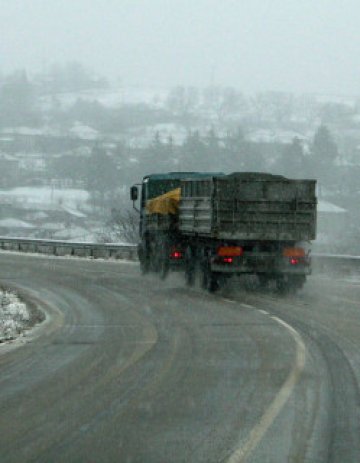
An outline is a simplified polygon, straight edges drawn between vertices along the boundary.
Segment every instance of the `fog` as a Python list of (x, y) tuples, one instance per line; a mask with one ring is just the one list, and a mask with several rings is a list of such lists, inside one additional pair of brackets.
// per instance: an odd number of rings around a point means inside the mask
[(290, 0), (199, 0), (195, 2), (188, 0), (81, 0), (1, 0), (0, 28), (1, 32), (0, 51), (0, 71), (9, 72), (18, 68), (25, 68), (29, 71), (43, 71), (53, 63), (62, 63), (77, 60), (101, 74), (120, 79), (124, 85), (155, 86), (193, 85), (197, 86), (232, 85), (246, 92), (274, 90), (280, 91), (355, 94), (359, 92), (360, 41), (358, 23), (360, 4), (354, 0), (304, 0), (300, 1)]
[(240, 1), (138, 0), (109, 1), (0, 0), (0, 171), (0, 235), (87, 240), (137, 240), (136, 219), (131, 213), (128, 189), (145, 175), (154, 172), (183, 171), (262, 171), (294, 178), (315, 178), (318, 182), (319, 209), (317, 243), (333, 252), (360, 254), (358, 235), (360, 223), (358, 178), (360, 174), (360, 105), (358, 5), (355, 1), (265, 0)]

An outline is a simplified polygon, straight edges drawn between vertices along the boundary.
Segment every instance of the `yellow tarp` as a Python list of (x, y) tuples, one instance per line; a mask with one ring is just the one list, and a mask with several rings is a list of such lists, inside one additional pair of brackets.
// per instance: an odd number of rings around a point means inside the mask
[(181, 188), (177, 188), (157, 197), (147, 201), (146, 209), (149, 214), (155, 214), (155, 213), (164, 215), (169, 214), (177, 214), (178, 210), (181, 193)]

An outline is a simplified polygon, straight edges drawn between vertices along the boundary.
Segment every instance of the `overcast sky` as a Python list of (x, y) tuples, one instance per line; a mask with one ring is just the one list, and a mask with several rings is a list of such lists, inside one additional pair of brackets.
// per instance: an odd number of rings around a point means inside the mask
[(205, 86), (211, 83), (234, 86), (246, 92), (270, 90), (346, 94), (360, 94), (360, 0), (53, 0), (0, 0), (0, 71), (8, 72), (17, 68), (25, 68), (30, 71), (45, 69), (55, 62), (79, 61), (104, 75), (121, 77), (123, 85), (159, 86), (188, 85)]

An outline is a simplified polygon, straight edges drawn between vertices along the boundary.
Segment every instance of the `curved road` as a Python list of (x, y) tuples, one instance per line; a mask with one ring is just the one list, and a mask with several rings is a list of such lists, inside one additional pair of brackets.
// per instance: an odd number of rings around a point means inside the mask
[(185, 289), (179, 276), (171, 276), (165, 284), (154, 277), (140, 277), (137, 264), (40, 257), (1, 253), (0, 283), (19, 289), (23, 296), (47, 312), (47, 322), (32, 332), (25, 344), (15, 343), (15, 349), (0, 345), (0, 462), (165, 462), (360, 462), (360, 283), (316, 277), (311, 278), (305, 290), (297, 296), (280, 298), (270, 292), (254, 293), (228, 288), (213, 297), (197, 289)]

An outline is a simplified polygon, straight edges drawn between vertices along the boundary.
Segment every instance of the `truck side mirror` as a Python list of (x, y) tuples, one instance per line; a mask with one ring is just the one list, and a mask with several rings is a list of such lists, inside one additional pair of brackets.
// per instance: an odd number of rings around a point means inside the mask
[(138, 198), (138, 190), (137, 186), (132, 186), (130, 189), (130, 197), (132, 201), (136, 201)]

